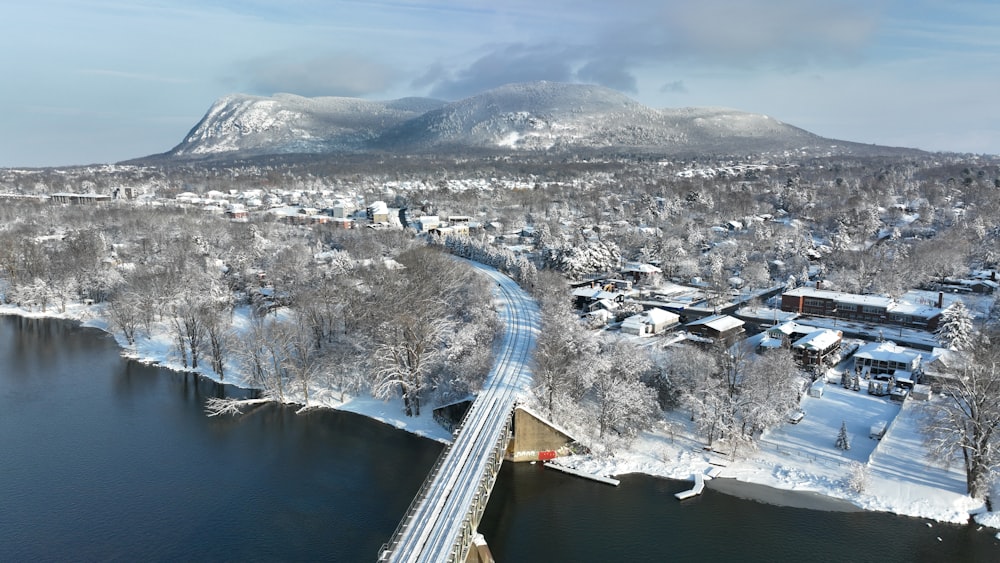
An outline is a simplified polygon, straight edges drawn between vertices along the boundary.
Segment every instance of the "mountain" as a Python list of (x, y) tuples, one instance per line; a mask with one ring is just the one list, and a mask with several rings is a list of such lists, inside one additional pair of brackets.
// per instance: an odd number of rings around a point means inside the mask
[(308, 98), (289, 94), (278, 94), (272, 97), (233, 95), (218, 100), (178, 146), (173, 148), (167, 155), (181, 157), (199, 157), (237, 153), (244, 155), (341, 152), (362, 150), (383, 131), (446, 104), (442, 101), (422, 98), (407, 98), (386, 102), (337, 97)]
[(636, 150), (662, 154), (740, 154), (795, 150), (819, 154), (893, 152), (900, 150), (826, 139), (764, 115), (719, 108), (654, 109), (641, 104), (616, 91), (595, 85), (538, 82), (507, 85), (451, 103), (423, 98), (408, 98), (386, 102), (334, 97), (307, 98), (286, 94), (265, 97), (234, 95), (218, 100), (184, 140), (165, 156), (186, 158), (308, 153), (319, 154), (377, 151), (402, 153), (477, 149), (500, 150), (557, 151), (587, 149)]

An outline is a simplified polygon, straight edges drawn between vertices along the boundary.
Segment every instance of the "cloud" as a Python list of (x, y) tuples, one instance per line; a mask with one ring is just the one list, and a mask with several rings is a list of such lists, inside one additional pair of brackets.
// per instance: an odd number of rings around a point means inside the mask
[(666, 83), (661, 86), (659, 90), (662, 93), (687, 93), (688, 91), (686, 86), (683, 81), (678, 80)]
[(567, 47), (552, 44), (538, 45), (510, 44), (494, 48), (474, 61), (465, 68), (449, 72), (439, 65), (432, 65), (414, 84), (425, 84), (431, 86), (431, 96), (448, 99), (458, 99), (509, 83), (529, 82), (543, 80), (562, 82), (570, 81), (573, 74)]
[(292, 53), (279, 53), (265, 56), (243, 62), (237, 66), (239, 77), (230, 80), (246, 87), (253, 93), (268, 95), (284, 92), (307, 96), (337, 96), (358, 97), (383, 92), (396, 80), (396, 72), (391, 67), (366, 57), (348, 54), (336, 54), (307, 58), (302, 58)]
[(598, 84), (624, 92), (637, 93), (638, 89), (635, 76), (627, 70), (627, 66), (624, 60), (618, 59), (595, 59), (587, 62), (577, 71), (576, 76), (579, 80)]
[[(636, 72), (672, 64), (698, 68), (798, 70), (814, 63), (851, 63), (860, 59), (872, 41), (880, 21), (882, 0), (843, 0), (833, 5), (827, 0), (770, 0), (766, 3), (741, 0), (636, 0), (614, 9), (601, 10), (601, 17), (588, 18), (573, 29), (554, 28), (535, 32), (516, 43), (482, 45), (471, 62), (449, 66), (437, 61), (410, 84), (415, 88), (428, 88), (431, 95), (453, 100), (508, 83), (541, 80), (591, 82), (629, 93), (638, 93)], [(683, 84), (674, 84), (675, 91), (683, 91)]]
[(665, 5), (650, 17), (633, 36), (646, 41), (654, 56), (677, 56), (716, 64), (739, 65), (799, 65), (812, 61), (851, 60), (859, 56), (873, 39), (880, 20), (880, 2), (865, 2), (850, 0), (833, 3), (826, 0), (771, 0), (765, 4), (736, 0), (704, 0), (700, 2), (672, 2)]

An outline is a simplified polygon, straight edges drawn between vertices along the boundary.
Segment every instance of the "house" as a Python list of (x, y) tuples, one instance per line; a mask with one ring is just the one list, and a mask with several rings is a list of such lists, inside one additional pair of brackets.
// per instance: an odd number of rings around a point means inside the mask
[(785, 345), (790, 346), (792, 343), (816, 330), (816, 328), (800, 324), (793, 321), (788, 321), (772, 326), (765, 331), (767, 339), (775, 339), (780, 341)]
[(795, 360), (802, 366), (819, 366), (834, 363), (838, 360), (842, 339), (842, 332), (828, 329), (818, 329), (795, 341), (792, 345), (792, 349)]
[(367, 218), (373, 223), (388, 223), (389, 219), (389, 213), (387, 204), (383, 201), (376, 201), (367, 207), (366, 212)]
[(226, 206), (224, 213), (225, 217), (236, 220), (245, 220), (250, 216), (244, 204), (233, 203)]
[(679, 324), (679, 316), (673, 313), (657, 308), (653, 308), (643, 313), (631, 316), (627, 318), (622, 322), (621, 329), (622, 333), (638, 336), (650, 336), (663, 333), (666, 330)]
[(739, 339), (745, 331), (744, 326), (745, 322), (729, 315), (719, 314), (721, 315), (714, 315), (686, 324), (687, 331), (698, 336), (720, 342), (728, 343), (732, 343)]
[(441, 221), (438, 215), (425, 215), (417, 218), (416, 223), (418, 232), (428, 232), (441, 226)]
[(964, 367), (966, 360), (962, 353), (954, 350), (939, 348), (934, 348), (929, 359), (921, 363), (921, 371), (923, 374), (923, 380), (928, 383), (934, 385), (939, 386), (947, 382), (954, 380)]
[(624, 293), (613, 291), (607, 291), (601, 288), (587, 287), (583, 287), (573, 290), (574, 305), (575, 309), (590, 310), (591, 304), (606, 299), (619, 303), (623, 302), (625, 297)]
[(657, 279), (662, 272), (660, 268), (647, 263), (633, 262), (627, 262), (621, 271), (622, 275), (627, 278), (632, 278), (632, 282), (637, 284), (642, 282), (651, 281)]
[(943, 296), (939, 294), (937, 306), (932, 307), (896, 300), (886, 296), (854, 294), (827, 290), (816, 287), (799, 287), (781, 294), (781, 311), (861, 322), (883, 324), (892, 324), (931, 331), (936, 329), (940, 320)]
[(855, 362), (855, 372), (859, 374), (866, 373), (877, 379), (889, 379), (890, 377), (911, 379), (917, 382), (920, 371), (922, 356), (918, 353), (899, 346), (892, 342), (887, 341), (866, 344), (858, 349), (854, 356)]

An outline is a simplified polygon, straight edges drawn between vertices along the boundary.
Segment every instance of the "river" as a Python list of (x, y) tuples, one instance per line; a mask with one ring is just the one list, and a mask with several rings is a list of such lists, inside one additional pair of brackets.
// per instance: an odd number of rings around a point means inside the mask
[[(315, 411), (299, 415), (291, 407), (263, 406), (241, 417), (209, 418), (203, 412), (204, 399), (213, 396), (243, 396), (247, 392), (121, 358), (112, 337), (65, 321), (0, 317), (0, 561), (125, 561), (286, 560), (373, 561), (382, 542), (387, 540), (442, 446), (350, 413)], [(480, 528), (499, 561), (811, 561), (1000, 561), (1000, 543), (988, 531), (866, 512), (829, 512), (772, 506), (708, 490), (700, 497), (680, 504), (672, 495), (688, 484), (638, 475), (625, 476), (617, 489), (542, 469), (540, 465), (504, 465)]]

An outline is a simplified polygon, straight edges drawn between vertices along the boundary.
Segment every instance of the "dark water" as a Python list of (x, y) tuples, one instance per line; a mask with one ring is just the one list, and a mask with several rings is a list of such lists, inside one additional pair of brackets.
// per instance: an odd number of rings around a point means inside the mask
[(775, 506), (737, 498), (708, 489), (700, 496), (680, 503), (672, 494), (690, 488), (690, 483), (633, 475), (623, 476), (619, 487), (606, 486), (545, 469), (540, 465), (504, 464), (480, 527), (498, 561), (536, 562), (555, 561), (590, 562), (628, 561), (633, 562), (691, 561), (766, 562), (774, 561), (817, 562), (895, 562), (930, 561), (935, 562), (1000, 561), (1000, 544), (987, 529), (976, 533), (976, 527), (936, 524), (928, 528), (925, 521), (872, 512), (828, 512)]
[[(63, 322), (0, 317), (0, 561), (300, 560), (374, 561), (379, 546), (388, 538), (440, 449), (438, 445), (348, 413), (322, 412), (296, 416), (292, 409), (266, 406), (240, 418), (207, 418), (201, 410), (205, 398), (240, 391), (121, 359), (114, 341), (102, 333)], [(529, 465), (505, 464), (480, 528), (501, 562), (735, 561), (1000, 561), (1000, 541), (969, 526), (948, 526), (874, 513), (834, 513), (777, 507), (739, 499), (709, 490), (699, 498), (680, 503), (672, 496), (688, 484), (639, 476), (626, 476), (619, 488), (609, 487)]]
[(268, 406), (240, 418), (207, 418), (201, 410), (204, 399), (235, 391), (210, 382), (121, 359), (114, 341), (96, 330), (77, 328), (66, 322), (0, 317), (0, 561), (77, 560), (294, 560), (371, 561), (391, 534), (441, 446), (349, 413), (320, 412), (297, 416), (292, 409)]

